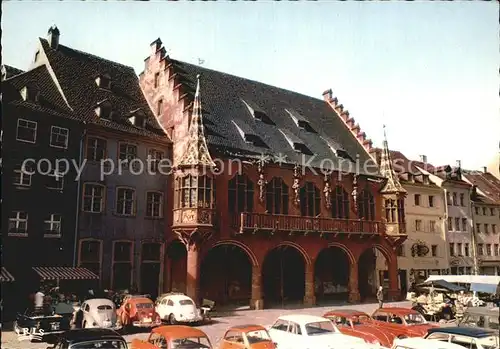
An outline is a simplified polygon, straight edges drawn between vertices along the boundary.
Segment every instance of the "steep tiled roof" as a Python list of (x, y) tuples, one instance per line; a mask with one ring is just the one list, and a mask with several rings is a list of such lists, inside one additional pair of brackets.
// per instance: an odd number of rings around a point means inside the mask
[(2, 80), (8, 79), (12, 77), (23, 73), (24, 71), (21, 70), (12, 66), (6, 65), (2, 65)]
[(488, 172), (473, 171), (463, 170), (463, 176), (473, 185), (475, 185), (480, 192), (484, 193), (484, 195), (478, 195), (476, 200), (488, 203), (493, 203), (500, 204), (500, 180)]
[[(166, 141), (168, 138), (157, 122), (140, 88), (138, 80), (133, 68), (58, 44), (57, 49), (51, 48), (47, 40), (40, 37), (41, 44), (59, 84), (69, 104), (76, 114), (84, 121), (97, 124), (104, 127)], [(105, 100), (109, 101), (116, 116), (112, 120), (102, 119), (96, 115), (95, 110), (98, 104)], [(140, 108), (146, 117), (146, 124), (145, 128), (138, 127), (132, 124), (128, 119), (132, 111)], [(111, 79), (111, 89), (100, 88), (96, 83), (96, 79), (106, 73)]]
[[(221, 152), (243, 156), (255, 156), (263, 153), (276, 155), (281, 153), (286, 156), (289, 163), (303, 163), (313, 158), (309, 164), (315, 167), (332, 167), (338, 170), (349, 170), (349, 162), (353, 163), (359, 155), (360, 164), (367, 162), (376, 168), (374, 162), (332, 109), (325, 101), (254, 81), (179, 61), (166, 58), (185, 87), (185, 91), (190, 94), (195, 91), (197, 74), (201, 74), (201, 95), (204, 125), (207, 142), (211, 152)], [(372, 171), (371, 175), (379, 176), (378, 171)], [(356, 169), (352, 164), (351, 173)], [(257, 135), (259, 142), (255, 141)], [(362, 172), (364, 166), (360, 166)]]

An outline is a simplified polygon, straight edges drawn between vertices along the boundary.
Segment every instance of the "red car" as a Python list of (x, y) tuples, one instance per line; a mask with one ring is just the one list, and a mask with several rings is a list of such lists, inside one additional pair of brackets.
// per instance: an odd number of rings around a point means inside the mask
[(407, 308), (391, 307), (377, 309), (372, 315), (370, 323), (380, 328), (395, 334), (398, 338), (411, 337), (422, 337), (426, 335), (428, 330), (439, 326), (428, 323), (425, 319), (422, 314), (415, 310)]
[(155, 310), (153, 301), (145, 296), (126, 296), (124, 299), (122, 304), (117, 311), (117, 315), (121, 322), (124, 328), (131, 327), (152, 327), (161, 325), (161, 318)]
[(388, 348), (392, 346), (393, 342), (397, 335), (392, 332), (373, 325), (369, 315), (360, 311), (348, 309), (343, 309), (330, 311), (322, 316), (333, 321), (341, 333), (350, 336), (362, 338), (368, 343), (382, 346)]

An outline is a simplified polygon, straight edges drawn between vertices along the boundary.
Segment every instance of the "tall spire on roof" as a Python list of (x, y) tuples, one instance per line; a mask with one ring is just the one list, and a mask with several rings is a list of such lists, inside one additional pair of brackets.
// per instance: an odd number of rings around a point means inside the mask
[(384, 131), (384, 135), (383, 148), (381, 154), (380, 167), (380, 171), (383, 176), (387, 178), (387, 181), (384, 186), (381, 192), (384, 193), (406, 193), (406, 191), (403, 187), (399, 181), (398, 177), (394, 170), (387, 139), (386, 130), (385, 124), (383, 127)]
[(204, 131), (200, 93), (200, 76), (198, 73), (197, 78), (197, 83), (195, 96), (193, 106), (191, 121), (188, 132), (188, 137), (186, 149), (178, 164), (179, 167), (188, 167), (203, 166), (214, 167), (215, 164), (209, 152), (205, 136)]

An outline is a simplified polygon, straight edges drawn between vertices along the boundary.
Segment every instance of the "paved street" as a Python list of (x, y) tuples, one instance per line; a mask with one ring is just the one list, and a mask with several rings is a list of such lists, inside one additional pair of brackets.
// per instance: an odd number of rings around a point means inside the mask
[[(212, 324), (206, 325), (200, 327), (209, 337), (216, 348), (218, 344), (225, 331), (229, 326), (240, 324), (245, 324), (256, 323), (266, 326), (271, 325), (278, 316), (285, 314), (301, 313), (302, 314), (320, 315), (333, 308), (354, 308), (371, 314), (377, 308), (378, 304), (361, 304), (356, 306), (349, 305), (322, 307), (294, 309), (270, 309), (259, 311), (245, 310), (232, 312), (220, 317), (215, 318)], [(19, 342), (14, 331), (2, 331), (2, 338), (1, 345), (3, 349), (46, 349), (47, 343), (30, 343), (26, 341)], [(125, 337), (129, 343), (135, 338), (146, 339), (150, 332), (143, 332), (141, 333), (126, 335)], [(409, 307), (410, 302), (397, 302), (390, 305)]]

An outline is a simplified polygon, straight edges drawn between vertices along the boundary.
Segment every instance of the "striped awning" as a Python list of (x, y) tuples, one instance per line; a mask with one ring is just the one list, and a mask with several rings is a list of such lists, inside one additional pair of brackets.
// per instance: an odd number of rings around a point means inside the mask
[(9, 273), (5, 267), (1, 267), (0, 282), (11, 282), (15, 281), (14, 277)]
[(99, 279), (99, 277), (91, 271), (86, 268), (78, 267), (33, 267), (33, 270), (40, 276), (42, 280), (80, 280)]

